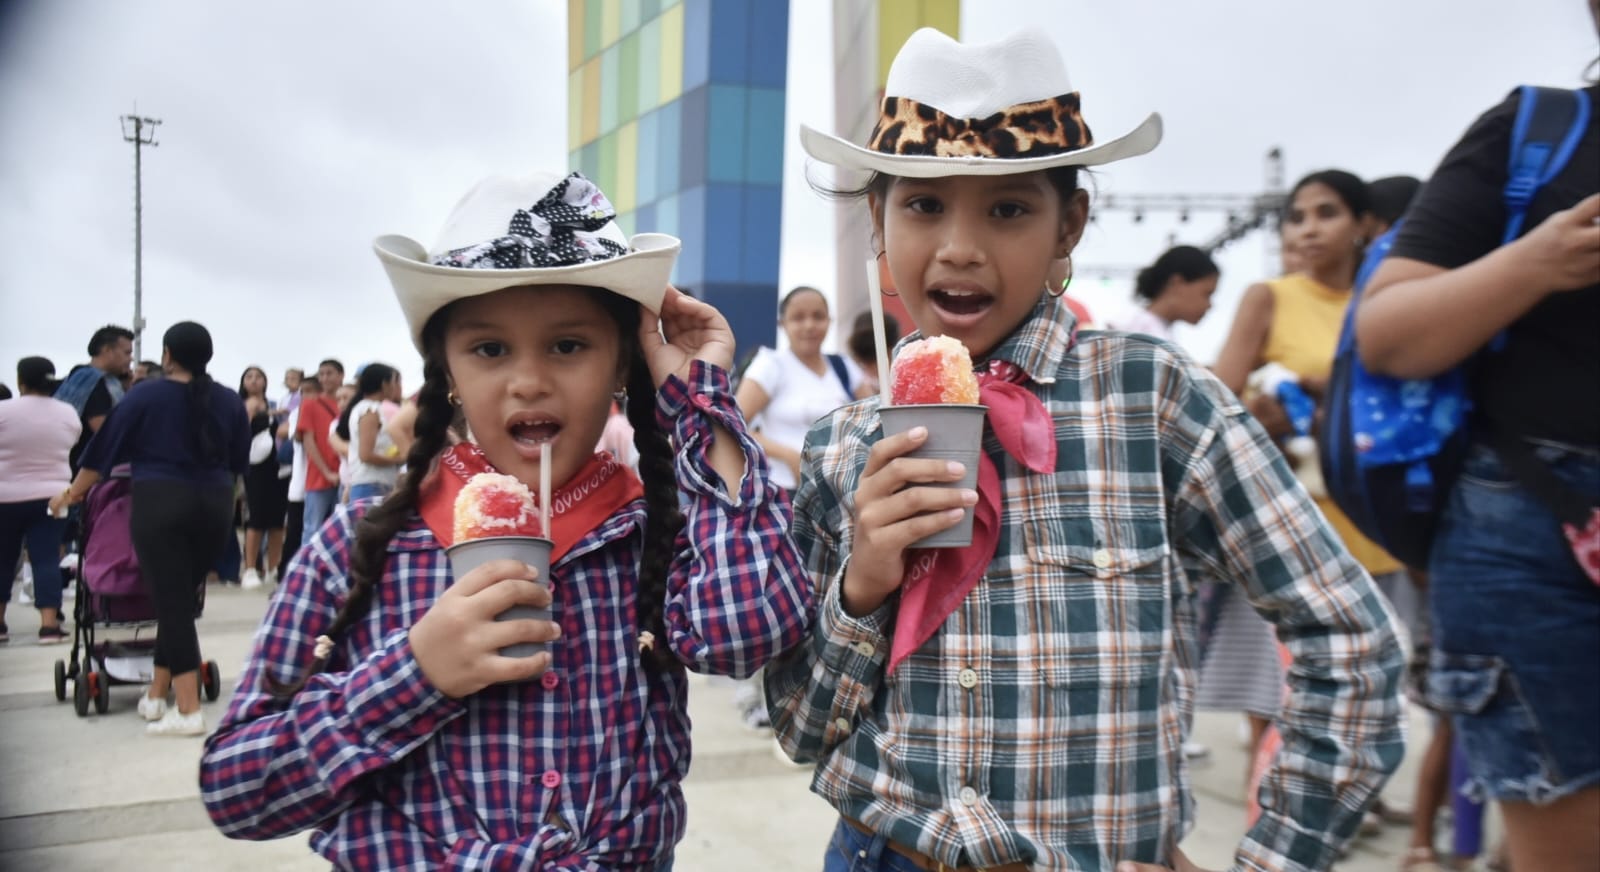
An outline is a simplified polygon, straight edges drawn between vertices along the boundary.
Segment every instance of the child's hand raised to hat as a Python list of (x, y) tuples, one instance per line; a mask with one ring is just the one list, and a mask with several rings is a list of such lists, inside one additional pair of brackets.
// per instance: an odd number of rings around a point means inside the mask
[(641, 346), (655, 383), (658, 387), (674, 374), (687, 383), (691, 361), (698, 360), (731, 371), (734, 359), (735, 339), (726, 318), (714, 307), (668, 286), (659, 315), (643, 310), (639, 334)]

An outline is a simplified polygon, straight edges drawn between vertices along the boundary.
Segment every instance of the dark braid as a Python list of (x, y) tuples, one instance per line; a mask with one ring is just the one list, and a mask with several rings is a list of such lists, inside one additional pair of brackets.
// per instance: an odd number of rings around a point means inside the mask
[(673, 450), (667, 434), (658, 424), (655, 412), (656, 386), (638, 342), (639, 304), (613, 293), (596, 290), (594, 297), (619, 325), (622, 359), (627, 367), (625, 412), (634, 432), (634, 444), (639, 455), (638, 466), (646, 497), (646, 517), (636, 596), (636, 619), (639, 630), (651, 632), (657, 642), (646, 662), (663, 669), (680, 668), (671, 652), (664, 617), (666, 584), (676, 549), (676, 539), (685, 522), (679, 506)]
[(677, 534), (685, 526), (679, 503), (673, 452), (668, 436), (656, 421), (654, 380), (641, 354), (635, 352), (630, 366), (626, 407), (627, 417), (634, 430), (634, 443), (639, 456), (638, 466), (646, 497), (646, 517), (643, 548), (640, 559), (636, 608), (639, 628), (652, 633), (658, 641), (654, 650), (656, 666), (678, 663), (671, 653), (664, 618), (666, 584), (676, 549)]
[[(418, 393), (414, 442), (406, 458), (407, 471), (391, 494), (357, 521), (354, 547), (350, 553), (349, 588), (344, 604), (324, 634), (336, 640), (356, 621), (362, 618), (370, 605), (373, 589), (382, 577), (387, 559), (387, 548), (394, 535), (407, 524), (417, 508), (422, 484), (446, 446), (448, 430), (455, 416), (443, 352), (444, 313), (448, 308), (432, 316), (424, 330), (424, 382)], [(281, 698), (288, 698), (303, 688), (310, 677), (326, 668), (328, 658), (316, 658), (300, 679), (285, 685), (269, 675), (265, 679), (270, 692)]]

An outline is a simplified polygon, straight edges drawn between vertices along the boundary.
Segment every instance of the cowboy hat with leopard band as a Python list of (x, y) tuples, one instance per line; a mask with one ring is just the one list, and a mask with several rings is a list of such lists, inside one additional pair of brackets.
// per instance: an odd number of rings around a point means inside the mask
[(814, 159), (843, 168), (909, 178), (934, 178), (955, 175), (1007, 175), (1066, 166), (1099, 165), (1147, 153), (1159, 143), (1163, 129), (1160, 115), (1152, 113), (1130, 133), (1097, 145), (1080, 113), (1079, 96), (1071, 87), (1064, 64), (1053, 42), (1038, 33), (1022, 32), (993, 43), (965, 45), (932, 28), (922, 28), (907, 40), (890, 67), (880, 114), (866, 147), (801, 126), (801, 144)]
[(476, 184), (453, 209), (432, 249), (400, 234), (377, 237), (373, 247), (388, 275), (409, 325), (414, 344), (422, 351), (422, 331), (431, 316), (453, 301), (513, 287), (553, 284), (599, 287), (636, 301), (658, 312), (681, 244), (675, 236), (646, 232), (627, 238), (615, 221), (615, 210), (598, 187), (578, 173), (540, 172), (518, 177), (492, 176)]

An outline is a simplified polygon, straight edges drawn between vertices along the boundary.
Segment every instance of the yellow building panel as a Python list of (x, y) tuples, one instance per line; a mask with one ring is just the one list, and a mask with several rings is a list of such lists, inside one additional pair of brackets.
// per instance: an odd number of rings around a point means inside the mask
[(659, 105), (677, 99), (682, 94), (684, 25), (683, 6), (679, 3), (661, 14), (660, 55), (660, 82)]
[(583, 143), (582, 137), (583, 107), (582, 69), (577, 69), (569, 73), (568, 108), (568, 149), (575, 152)]
[(576, 70), (580, 67), (584, 59), (584, 17), (586, 4), (584, 0), (568, 0), (567, 4), (568, 54), (569, 71)]
[(597, 55), (584, 64), (581, 70), (582, 80), (582, 106), (580, 144), (585, 144), (593, 140), (599, 135), (600, 119), (600, 98), (601, 59)]
[(956, 39), (960, 39), (960, 0), (880, 0), (878, 27), (878, 64), (876, 84), (880, 90), (885, 86), (889, 68), (896, 54), (913, 32), (922, 27), (933, 27)]
[(609, 46), (619, 39), (621, 32), (621, 11), (620, 0), (601, 0), (600, 5), (602, 47)]
[(636, 208), (637, 202), (638, 129), (636, 121), (630, 121), (618, 129), (617, 136), (617, 159), (616, 174), (612, 189), (607, 190), (612, 196), (612, 203), (619, 212), (630, 211)]

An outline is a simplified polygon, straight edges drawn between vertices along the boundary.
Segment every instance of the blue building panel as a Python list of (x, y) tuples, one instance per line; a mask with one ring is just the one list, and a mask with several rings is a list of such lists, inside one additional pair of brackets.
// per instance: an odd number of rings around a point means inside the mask
[(746, 100), (743, 115), (745, 159), (743, 165), (742, 179), (750, 183), (762, 185), (782, 185), (784, 147), (785, 95), (783, 89), (751, 88), (746, 90)]
[(777, 297), (774, 283), (721, 283), (717, 282), (694, 287), (698, 295), (715, 306), (726, 316), (735, 336), (738, 358), (742, 359), (760, 346), (776, 347)]
[(709, 81), (713, 56), (723, 48), (713, 43), (712, 16), (712, 0), (684, 0), (683, 75), (682, 91), (686, 93), (703, 86)]
[(786, 85), (789, 6), (788, 2), (767, 2), (763, 0), (753, 0), (749, 5), (747, 33), (747, 43), (749, 47), (747, 84), (755, 87), (775, 88), (782, 92)]
[(663, 106), (658, 112), (657, 129), (658, 150), (657, 154), (656, 187), (658, 195), (681, 190), (680, 164), (683, 131), (681, 113), (681, 101), (674, 101)]
[(707, 179), (708, 139), (710, 135), (709, 123), (709, 101), (708, 88), (703, 86), (693, 91), (686, 92), (678, 102), (681, 113), (681, 151), (678, 178), (679, 188), (685, 190), (704, 185)]
[[(704, 254), (705, 280), (711, 283), (739, 282), (741, 278), (741, 254), (747, 225), (741, 184), (711, 184), (706, 187), (705, 204), (713, 246)], [(775, 223), (766, 216), (749, 217), (762, 223)]]
[(658, 177), (658, 153), (660, 145), (659, 126), (660, 112), (647, 112), (640, 116), (637, 125), (637, 147), (636, 204), (652, 203), (659, 196)]
[(641, 206), (634, 212), (635, 233), (650, 232), (663, 232), (657, 221), (657, 205), (653, 203)]
[(711, 41), (714, 50), (711, 54), (710, 81), (721, 84), (743, 84), (748, 80), (750, 47), (749, 38), (750, 0), (712, 0)]
[(776, 287), (781, 243), (781, 223), (775, 216), (782, 216), (782, 185), (744, 185), (742, 189), (744, 222), (740, 250), (740, 280), (747, 283), (765, 283)]
[(713, 84), (709, 86), (708, 153), (708, 175), (711, 182), (741, 183), (746, 177), (746, 89), (736, 85)]
[(706, 282), (705, 266), (708, 247), (713, 244), (723, 245), (722, 238), (727, 229), (720, 224), (708, 223), (707, 218), (706, 189), (703, 185), (682, 190), (678, 196), (678, 216), (679, 235), (683, 242), (683, 250), (678, 259), (678, 274), (683, 282), (693, 286), (698, 286)]

